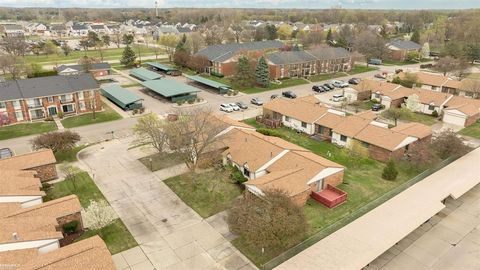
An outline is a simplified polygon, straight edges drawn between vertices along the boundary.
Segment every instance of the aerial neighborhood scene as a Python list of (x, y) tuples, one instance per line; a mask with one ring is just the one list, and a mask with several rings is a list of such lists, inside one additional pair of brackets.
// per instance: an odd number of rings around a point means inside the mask
[(122, 0), (114, 1), (0, 0), (0, 270), (156, 270), (170, 269), (387, 270), (480, 269), (480, 103), (480, 2), (471, 0), (448, 1), (444, 0), (280, 1), (221, 1)]

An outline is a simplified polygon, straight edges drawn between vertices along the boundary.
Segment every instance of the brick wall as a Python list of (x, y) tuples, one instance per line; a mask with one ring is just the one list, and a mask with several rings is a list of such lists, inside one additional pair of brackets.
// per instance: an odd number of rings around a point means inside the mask
[(236, 64), (238, 63), (234, 62), (228, 62), (226, 63), (221, 63), (221, 73), (226, 76), (231, 76), (235, 74)]
[(61, 217), (57, 217), (57, 221), (59, 225), (59, 229), (63, 232), (63, 225), (72, 221), (78, 221), (79, 223), (79, 228), (78, 226), (77, 230), (82, 230), (84, 229), (83, 224), (82, 215), (81, 217), (81, 212), (77, 212), (72, 214), (71, 214)]
[(369, 145), (368, 149), (370, 157), (374, 159), (379, 161), (386, 162), (391, 159), (400, 159), (403, 157), (404, 153), (404, 148), (401, 148), (394, 151), (393, 152), (389, 150), (373, 145)]
[(55, 164), (47, 164), (49, 165), (45, 165), (37, 167), (26, 169), (28, 170), (32, 170), (37, 172), (36, 178), (37, 176), (41, 181), (42, 182), (52, 180), (58, 178), (58, 176)]
[(467, 127), (476, 123), (480, 118), (480, 113), (478, 114), (474, 115), (476, 116), (471, 116), (466, 119), (464, 126)]
[(342, 171), (325, 178), (324, 181), (324, 187), (329, 184), (332, 186), (336, 186), (342, 183), (343, 181), (344, 173), (343, 169)]
[(310, 188), (309, 190), (307, 190), (291, 197), (290, 198), (294, 204), (298, 206), (302, 206), (305, 205), (306, 202), (310, 196), (311, 192)]
[(396, 60), (401, 61), (405, 60), (406, 55), (406, 51), (404, 50), (391, 50), (390, 53), (390, 57), (392, 60)]

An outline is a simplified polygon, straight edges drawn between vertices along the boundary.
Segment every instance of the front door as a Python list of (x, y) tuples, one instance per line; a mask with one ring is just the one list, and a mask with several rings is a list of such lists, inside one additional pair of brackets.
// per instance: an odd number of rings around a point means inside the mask
[(48, 113), (50, 116), (54, 116), (57, 115), (57, 108), (55, 107), (49, 107), (48, 109)]

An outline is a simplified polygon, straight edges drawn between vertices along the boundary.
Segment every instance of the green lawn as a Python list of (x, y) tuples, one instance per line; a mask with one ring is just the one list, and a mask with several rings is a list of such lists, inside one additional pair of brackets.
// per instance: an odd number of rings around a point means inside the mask
[(380, 69), (378, 67), (374, 67), (370, 66), (369, 67), (361, 65), (355, 65), (353, 69), (347, 73), (350, 75), (358, 74), (372, 71)]
[(31, 135), (49, 132), (51, 131), (55, 131), (57, 128), (54, 122), (51, 121), (47, 122), (40, 122), (30, 123), (14, 124), (0, 127), (0, 140), (4, 140), (18, 137)]
[(146, 167), (152, 171), (155, 171), (163, 169), (177, 165), (182, 163), (183, 162), (179, 155), (172, 153), (158, 153), (146, 157), (140, 158), (139, 161)]
[(480, 122), (478, 122), (474, 124), (461, 130), (459, 133), (459, 134), (475, 138), (480, 139)]
[(168, 186), (188, 205), (204, 218), (208, 217), (229, 208), (235, 199), (242, 194), (242, 188), (237, 184), (233, 183), (230, 176), (230, 171), (226, 168), (216, 169), (198, 173), (193, 175), (189, 173), (174, 177), (164, 180), (164, 183)]
[(112, 255), (129, 249), (138, 245), (136, 241), (125, 226), (121, 219), (117, 219), (111, 224), (106, 226), (101, 229), (97, 230), (87, 230), (78, 238), (74, 241), (78, 241), (97, 235), (103, 239)]
[(202, 74), (201, 76), (224, 84), (231, 85), (234, 89), (238, 90), (247, 94), (251, 94), (263, 92), (278, 89), (290, 87), (298, 85), (306, 84), (309, 82), (304, 79), (300, 78), (294, 78), (284, 79), (280, 80), (282, 84), (275, 84), (271, 83), (269, 87), (265, 88), (261, 87), (249, 87), (245, 88), (239, 87), (231, 83), (229, 79), (225, 77), (221, 78), (214, 76), (210, 76), (206, 74)]
[[(44, 198), (44, 202), (73, 194), (77, 195), (83, 208), (87, 208), (91, 200), (97, 201), (106, 200), (87, 172), (81, 172), (76, 177), (75, 181), (62, 181), (45, 188), (46, 195)], [(105, 242), (109, 250), (113, 254), (126, 250), (138, 245), (133, 237), (120, 219), (118, 219), (111, 224), (99, 230), (86, 230), (82, 236), (76, 241), (96, 235), (99, 235)]]
[(430, 126), (438, 122), (436, 118), (430, 115), (418, 113), (411, 112), (403, 115), (402, 116), (400, 119), (401, 120), (411, 122), (416, 122), (424, 124)]
[(121, 116), (109, 107), (103, 104), (105, 110), (101, 112), (96, 112), (94, 120), (92, 112), (76, 116), (67, 117), (60, 121), (65, 128), (72, 128), (87, 125), (93, 124), (122, 119), (122, 116)]
[(80, 145), (82, 146), (73, 147), (75, 148), (69, 150), (63, 151), (59, 151), (55, 153), (54, 154), (56, 159), (58, 163), (67, 162), (72, 162), (77, 161), (77, 153), (83, 149), (87, 147), (87, 145)]
[[(45, 64), (59, 62), (57, 63), (68, 62), (76, 62), (80, 58), (86, 55), (90, 57), (100, 58), (100, 53), (92, 48), (87, 51), (72, 51), (67, 57), (63, 54), (45, 55), (29, 55), (25, 56), (26, 61), (30, 63), (41, 63)], [(121, 58), (124, 48), (116, 48), (112, 49), (103, 49), (103, 56), (104, 60), (117, 60)], [(146, 56), (155, 55), (154, 50), (143, 45), (140, 45), (140, 52), (141, 56)], [(136, 44), (133, 48), (138, 58), (138, 50)], [(159, 53), (162, 54), (163, 50)]]
[[(382, 163), (369, 158), (354, 156), (346, 149), (342, 149), (331, 143), (317, 141), (303, 134), (298, 134), (296, 131), (283, 127), (274, 130), (278, 135), (286, 140), (308, 149), (314, 153), (345, 166), (344, 182), (337, 187), (348, 193), (348, 198), (346, 202), (339, 206), (333, 209), (329, 209), (316, 201), (309, 199), (303, 208), (310, 226), (308, 235), (310, 236), (322, 230), (384, 194), (417, 175), (421, 171), (404, 164), (400, 164), (397, 166), (399, 174), (395, 181), (387, 181), (381, 178), (381, 174), (385, 165)], [(262, 265), (279, 254), (270, 254), (262, 256), (260, 252), (249, 247), (240, 239), (236, 239), (233, 243), (238, 248), (248, 257), (258, 265)], [(257, 128), (266, 128), (261, 124), (256, 123), (255, 119), (247, 119), (245, 122)]]
[(418, 61), (412, 60), (399, 61), (397, 60), (385, 59), (387, 60), (383, 60), (383, 65), (388, 66), (392, 66), (399, 65), (397, 66), (406, 65), (417, 64), (419, 63), (433, 61), (430, 59), (422, 59)]
[(343, 72), (337, 72), (339, 73), (321, 74), (315, 75), (308, 77), (308, 81), (309, 80), (312, 82), (317, 82), (334, 79), (339, 77), (343, 77), (348, 75), (347, 73)]

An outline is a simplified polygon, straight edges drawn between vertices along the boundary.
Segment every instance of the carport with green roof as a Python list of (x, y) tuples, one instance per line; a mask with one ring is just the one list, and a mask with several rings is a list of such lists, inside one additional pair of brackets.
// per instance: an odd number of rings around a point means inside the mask
[(172, 101), (172, 102), (176, 102), (180, 100), (189, 100), (197, 98), (197, 92), (200, 92), (200, 90), (186, 84), (178, 82), (176, 80), (165, 78), (158, 80), (154, 80), (146, 81), (139, 83), (146, 88)]
[(230, 89), (231, 91), (231, 87), (225, 84), (212, 80), (208, 79), (198, 75), (185, 75), (185, 77), (193, 81), (212, 88), (216, 90), (221, 94), (227, 93)]
[(118, 85), (112, 85), (108, 86), (103, 86), (101, 89), (101, 94), (110, 100), (118, 106), (124, 110), (138, 109), (142, 107), (142, 98), (128, 90)]
[(145, 64), (155, 70), (158, 70), (163, 72), (169, 75), (181, 75), (181, 72), (177, 69), (171, 66), (162, 64), (157, 62), (146, 62)]
[(139, 68), (138, 68), (130, 70), (130, 75), (143, 81), (154, 80), (159, 79), (163, 77), (161, 74), (154, 72), (142, 67), (141, 67)]

